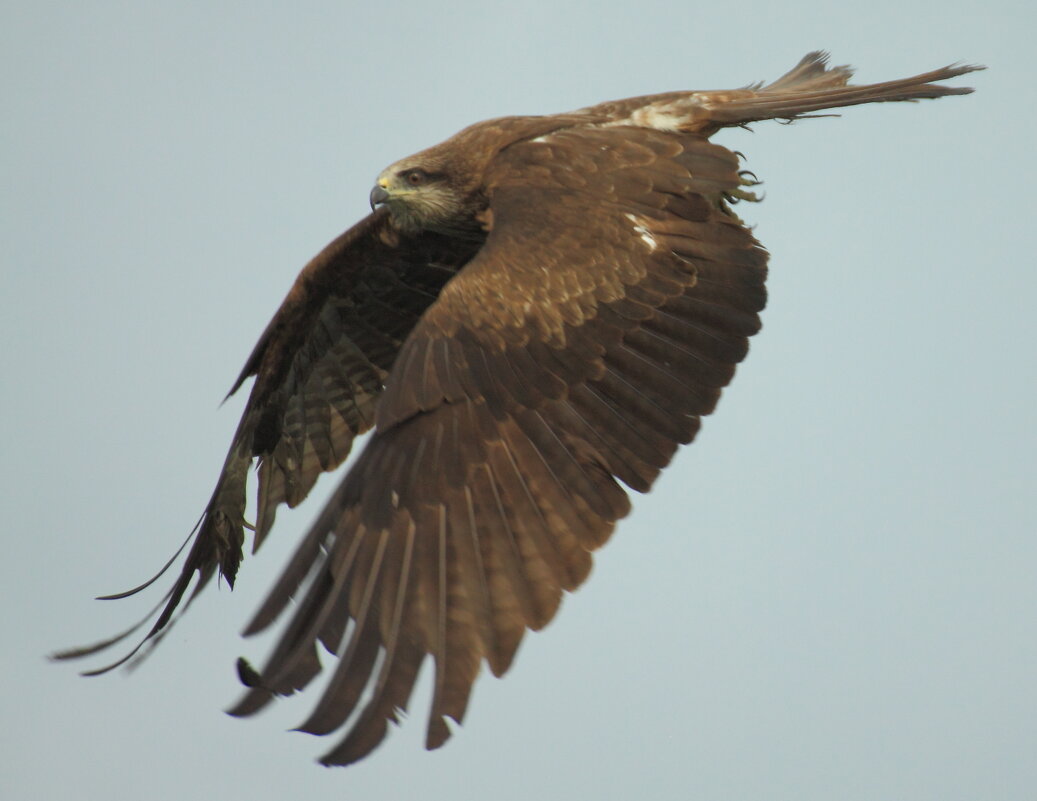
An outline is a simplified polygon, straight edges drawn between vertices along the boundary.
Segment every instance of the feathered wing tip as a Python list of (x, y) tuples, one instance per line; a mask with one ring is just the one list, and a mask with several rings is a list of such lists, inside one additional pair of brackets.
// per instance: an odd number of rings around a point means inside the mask
[[(49, 660), (60, 661), (82, 658), (104, 651), (129, 637), (154, 617), (160, 608), (167, 604), (174, 592), (175, 587), (169, 590), (158, 603), (133, 625), (118, 634), (87, 646), (82, 646), (61, 650), (48, 655)], [(94, 600), (118, 600), (128, 598), (148, 588), (166, 573), (198, 531), (204, 519), (200, 518), (178, 549), (154, 576), (132, 589), (112, 594), (97, 596)], [(82, 675), (99, 675), (117, 667), (132, 658), (155, 632), (153, 630), (127, 655), (115, 663), (96, 670), (84, 671)]]
[[(131, 650), (115, 661), (98, 668), (81, 671), (82, 676), (98, 676), (128, 663), (135, 658), (137, 664), (149, 654), (210, 581), (215, 572), (215, 566), (196, 565), (189, 556), (174, 585), (143, 617), (130, 627), (114, 636), (90, 645), (61, 650), (48, 655), (51, 660), (62, 661), (82, 658), (100, 653), (126, 640), (150, 621), (154, 620), (149, 630)], [(156, 575), (141, 585), (131, 590), (107, 596), (100, 596), (97, 600), (109, 600), (126, 598), (145, 589), (163, 575), (183, 549), (190, 537)], [(199, 580), (177, 616), (173, 617), (197, 571)]]
[(741, 91), (699, 93), (709, 110), (708, 119), (711, 125), (719, 127), (770, 119), (795, 119), (818, 111), (866, 103), (910, 101), (971, 93), (973, 88), (943, 86), (936, 83), (986, 68), (981, 65), (951, 65), (908, 78), (867, 85), (853, 85), (849, 83), (854, 71), (848, 66), (827, 67), (828, 55), (820, 50), (807, 54), (792, 70), (766, 86), (757, 85)]
[[(150, 620), (155, 620), (144, 636), (133, 649), (116, 661), (100, 668), (81, 672), (85, 676), (94, 676), (109, 672), (135, 658), (142, 659), (154, 649), (179, 615), (183, 614), (212, 579), (218, 569), (232, 586), (240, 558), (243, 536), (242, 511), (236, 507), (244, 505), (244, 477), (249, 460), (241, 457), (232, 449), (219, 482), (205, 511), (180, 547), (155, 576), (131, 590), (99, 597), (103, 600), (122, 599), (138, 593), (147, 588), (167, 572), (189, 543), (193, 543), (173, 585), (156, 606), (134, 625), (119, 634), (91, 645), (63, 650), (49, 656), (54, 660), (70, 660), (94, 655), (121, 643), (136, 632)], [(196, 575), (198, 579), (191, 593), (186, 594)]]
[[(215, 489), (203, 513), (177, 551), (153, 577), (131, 590), (99, 597), (100, 600), (118, 600), (134, 595), (149, 587), (169, 570), (188, 544), (193, 542), (173, 585), (156, 606), (134, 625), (115, 636), (87, 646), (62, 650), (50, 655), (52, 660), (70, 660), (94, 655), (121, 643), (154, 618), (151, 627), (133, 649), (116, 661), (100, 668), (81, 672), (85, 677), (106, 673), (136, 658), (138, 663), (154, 649), (178, 617), (182, 615), (209, 583), (217, 571), (232, 585), (241, 559), (244, 536), (245, 481), (251, 457), (242, 434), (243, 425), (239, 429), (225, 462)], [(197, 573), (198, 579), (191, 593), (186, 595)]]

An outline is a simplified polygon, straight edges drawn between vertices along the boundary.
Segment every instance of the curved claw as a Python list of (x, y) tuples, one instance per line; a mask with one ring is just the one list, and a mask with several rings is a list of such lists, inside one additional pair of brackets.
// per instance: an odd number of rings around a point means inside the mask
[(738, 189), (733, 189), (724, 194), (729, 203), (735, 204), (742, 201), (753, 202), (758, 202), (762, 200), (762, 196), (750, 191)]

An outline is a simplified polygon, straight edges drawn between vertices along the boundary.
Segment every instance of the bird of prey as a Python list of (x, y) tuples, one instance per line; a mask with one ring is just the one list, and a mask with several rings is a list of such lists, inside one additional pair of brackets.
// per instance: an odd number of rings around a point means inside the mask
[[(764, 306), (767, 253), (731, 208), (736, 200), (756, 200), (739, 155), (709, 140), (721, 129), (771, 119), (789, 121), (841, 106), (967, 94), (971, 89), (936, 84), (981, 67), (951, 66), (901, 80), (855, 87), (848, 67), (827, 67), (827, 55), (815, 51), (776, 81), (728, 91), (681, 91), (609, 102), (558, 115), (508, 117), (481, 122), (382, 171), (370, 196), (372, 213), (332, 242), (304, 268), (253, 350), (230, 393), (255, 375), (250, 397), (182, 568), (142, 643), (156, 644), (185, 606), (218, 574), (233, 585), (248, 528), (256, 550), (270, 531), (279, 505), (299, 505), (320, 475), (341, 466), (358, 434), (373, 432), (244, 632), (259, 633), (291, 608), (287, 625), (265, 664), (258, 670), (242, 660), (237, 667), (247, 691), (230, 713), (249, 716), (276, 698), (305, 688), (321, 669), (320, 648), (338, 657), (323, 694), (301, 730), (317, 734), (344, 731), (320, 762), (345, 766), (371, 753), (406, 707), (422, 663), (430, 656), (435, 679), (425, 746), (436, 749), (451, 735), (446, 718), (461, 722), (483, 660), (496, 677), (507, 672), (526, 630), (539, 630), (555, 616), (564, 592), (575, 590), (589, 575), (593, 555), (631, 508), (626, 489), (647, 492), (678, 446), (691, 441), (745, 354)], [(246, 476), (255, 461), (258, 475), (255, 525), (246, 522)], [(67, 659), (95, 653), (127, 637), (134, 629), (99, 644), (55, 654)]]

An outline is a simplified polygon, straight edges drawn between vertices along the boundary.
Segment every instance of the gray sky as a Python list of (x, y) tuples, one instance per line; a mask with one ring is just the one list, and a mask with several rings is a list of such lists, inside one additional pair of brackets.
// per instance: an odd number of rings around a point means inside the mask
[[(1035, 511), (1033, 177), (1032, 5), (871, 1), (866, 7), (817, 2), (637, 3), (534, 2), (493, 4), (297, 3), (282, 12), (258, 3), (10, 3), (0, 7), (0, 169), (2, 436), (0, 496), (5, 515), (0, 666), (0, 795), (6, 798), (492, 799), (1023, 799), (1037, 788), (1037, 521)], [(232, 661), (241, 653), (260, 661), (271, 643), (236, 636), (334, 480), (298, 511), (282, 513), (269, 543), (243, 566), (237, 591), (210, 589), (139, 671), (86, 680), (42, 655), (111, 634), (137, 617), (155, 597), (103, 604), (90, 597), (127, 588), (152, 574), (182, 540), (208, 498), (244, 399), (217, 405), (300, 267), (329, 240), (365, 214), (372, 179), (387, 164), (491, 115), (557, 112), (612, 98), (677, 89), (729, 88), (779, 75), (815, 47), (858, 67), (862, 82), (898, 78), (958, 60), (988, 64), (971, 97), (847, 110), (842, 117), (724, 133), (717, 141), (743, 151), (767, 190), (766, 202), (744, 211), (773, 255), (764, 328), (715, 414), (600, 554), (592, 577), (544, 632), (527, 637), (506, 680), (480, 679), (464, 726), (442, 751), (422, 751), (428, 684), (415, 695), (411, 718), (364, 764), (325, 770), (311, 761), (333, 742), (285, 731), (309, 714), (315, 691), (244, 723), (221, 714), (239, 692)]]

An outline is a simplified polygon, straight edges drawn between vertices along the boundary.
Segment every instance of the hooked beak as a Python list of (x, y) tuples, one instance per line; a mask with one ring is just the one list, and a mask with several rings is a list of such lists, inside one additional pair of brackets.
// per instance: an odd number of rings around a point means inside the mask
[(369, 198), (371, 210), (374, 211), (377, 206), (386, 202), (390, 196), (388, 192), (380, 185), (376, 185), (371, 191)]

